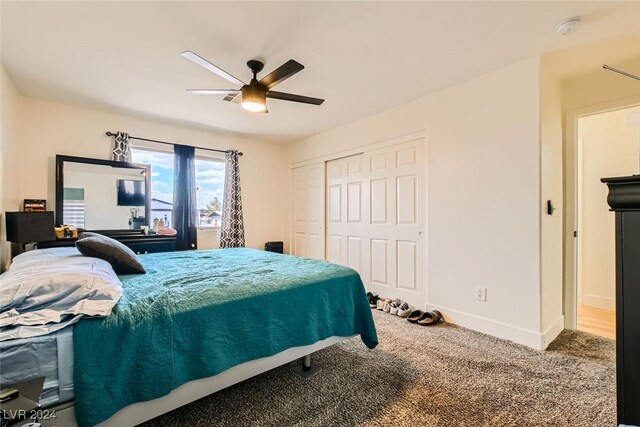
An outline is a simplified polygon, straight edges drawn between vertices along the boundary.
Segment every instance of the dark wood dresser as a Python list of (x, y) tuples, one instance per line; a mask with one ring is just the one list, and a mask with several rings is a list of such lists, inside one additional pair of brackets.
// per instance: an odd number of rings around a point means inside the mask
[(615, 211), (616, 235), (616, 306), (617, 398), (618, 424), (631, 425), (640, 425), (640, 175), (625, 177), (603, 178), (602, 182), (606, 183), (609, 189), (607, 201), (612, 210)]
[[(146, 235), (140, 230), (121, 231), (115, 230), (107, 231), (95, 231), (119, 241), (131, 249), (137, 254), (143, 254), (150, 253), (175, 251), (176, 237), (172, 236)], [(60, 239), (53, 241), (37, 242), (37, 248), (41, 249), (57, 247), (64, 247), (75, 246), (76, 239)]]

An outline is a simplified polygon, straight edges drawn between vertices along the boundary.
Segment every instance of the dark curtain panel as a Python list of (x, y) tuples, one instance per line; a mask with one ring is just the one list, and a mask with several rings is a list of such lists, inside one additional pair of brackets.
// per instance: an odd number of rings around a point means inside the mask
[(221, 223), (221, 227), (220, 248), (245, 247), (242, 205), (241, 196), (238, 150), (228, 150), (225, 155), (226, 166), (225, 167), (225, 176), (223, 208)]
[(195, 148), (191, 146), (174, 145), (174, 194), (173, 223), (174, 227), (177, 231), (176, 242), (176, 249), (180, 250), (197, 249), (197, 216), (196, 193), (195, 170)]

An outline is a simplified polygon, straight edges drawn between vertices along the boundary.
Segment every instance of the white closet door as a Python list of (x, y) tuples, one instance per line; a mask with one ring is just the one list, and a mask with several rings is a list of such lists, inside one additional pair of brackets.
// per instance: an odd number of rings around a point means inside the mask
[(425, 140), (421, 139), (326, 162), (327, 190), (327, 260), (354, 268), (359, 272), (367, 289), (386, 297), (400, 298), (421, 308), (426, 306), (426, 177)]
[(291, 253), (298, 256), (320, 259), (325, 259), (324, 241), (325, 237), (324, 216), (324, 166), (322, 162), (313, 165), (292, 169), (292, 216), (293, 220), (292, 233)]
[(362, 274), (363, 268), (365, 237), (368, 226), (366, 207), (366, 173), (364, 169), (364, 154), (360, 154), (326, 162), (327, 187), (327, 204), (326, 208), (327, 222), (327, 261), (348, 266), (357, 270)]

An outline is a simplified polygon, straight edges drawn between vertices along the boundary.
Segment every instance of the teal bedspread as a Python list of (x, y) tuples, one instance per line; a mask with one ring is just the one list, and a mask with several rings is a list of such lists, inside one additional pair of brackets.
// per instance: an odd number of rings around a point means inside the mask
[(360, 277), (354, 270), (320, 261), (243, 248), (221, 250), (162, 253), (139, 256), (148, 274), (121, 276), (124, 293), (112, 314), (105, 318), (83, 319), (74, 327), (74, 380), (76, 416), (80, 427), (94, 425), (105, 420), (127, 405), (160, 397), (189, 381), (215, 375), (234, 366), (250, 360), (273, 355), (291, 347), (309, 345), (331, 336), (348, 336), (359, 334), (369, 349), (377, 346), (377, 335), (369, 306)]

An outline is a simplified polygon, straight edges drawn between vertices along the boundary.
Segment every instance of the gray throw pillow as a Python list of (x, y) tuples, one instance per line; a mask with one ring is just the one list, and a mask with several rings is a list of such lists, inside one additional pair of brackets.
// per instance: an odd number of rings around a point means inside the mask
[(76, 246), (82, 255), (103, 259), (110, 263), (116, 274), (141, 274), (146, 273), (146, 271), (133, 251), (123, 244), (113, 239), (103, 235), (95, 234), (96, 235), (86, 236), (76, 241)]
[(85, 238), (98, 236), (98, 237), (103, 236), (105, 236), (98, 233), (92, 232), (83, 232), (78, 236), (77, 240), (80, 240)]

